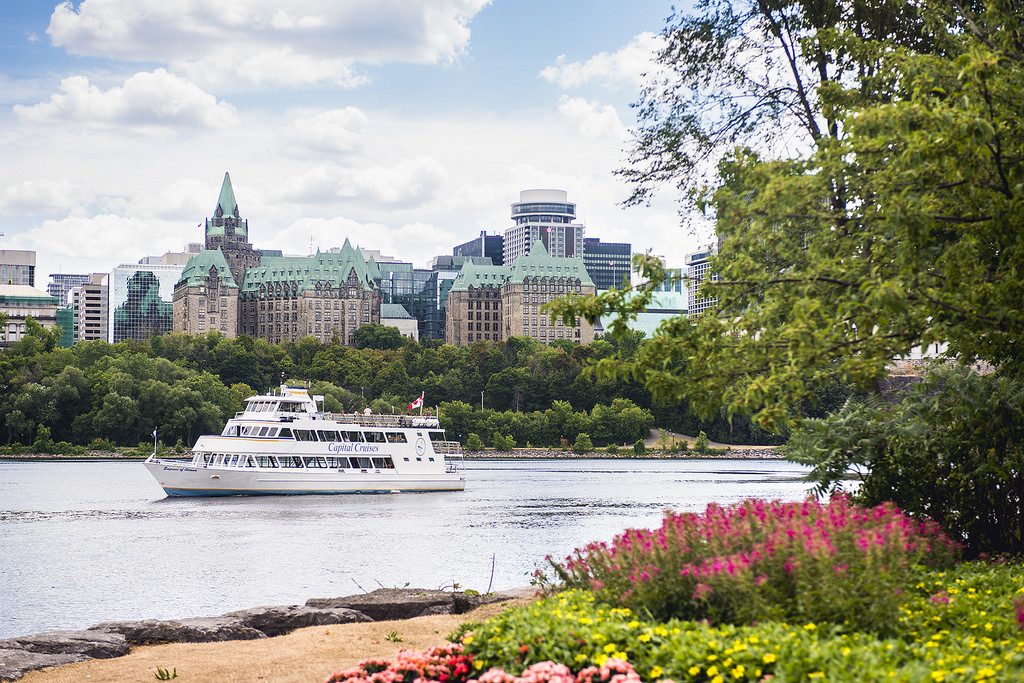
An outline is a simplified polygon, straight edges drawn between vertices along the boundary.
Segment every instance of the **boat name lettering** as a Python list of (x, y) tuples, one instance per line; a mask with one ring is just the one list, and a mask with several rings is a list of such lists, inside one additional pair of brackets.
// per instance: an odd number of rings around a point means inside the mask
[(194, 472), (199, 471), (194, 468), (165, 466), (163, 468), (164, 471), (187, 472)]
[(335, 453), (348, 452), (373, 453), (379, 452), (379, 446), (365, 443), (329, 443), (328, 448), (329, 452)]

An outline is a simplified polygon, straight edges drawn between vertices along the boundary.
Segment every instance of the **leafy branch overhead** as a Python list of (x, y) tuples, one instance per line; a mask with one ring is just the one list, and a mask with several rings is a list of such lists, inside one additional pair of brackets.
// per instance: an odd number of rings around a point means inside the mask
[[(714, 219), (720, 252), (711, 261), (717, 279), (701, 284), (700, 296), (717, 297), (717, 306), (703, 315), (672, 320), (632, 360), (604, 359), (595, 367), (599, 376), (633, 376), (663, 401), (686, 398), (707, 414), (726, 404), (731, 414), (750, 413), (763, 425), (785, 426), (815, 388), (837, 380), (869, 387), (882, 376), (888, 363), (919, 345), (942, 343), (963, 362), (984, 361), (1004, 373), (1020, 374), (1024, 309), (1024, 122), (1020, 104), (1024, 99), (1024, 10), (1010, 2), (992, 2), (976, 12), (955, 3), (836, 2), (837, 15), (815, 14), (818, 3), (722, 2), (698, 4), (698, 15), (672, 22), (662, 64), (677, 79), (663, 118), (641, 107), (649, 136), (655, 121), (678, 136), (657, 147), (643, 136), (634, 153), (651, 165), (668, 153), (675, 161), (654, 174), (625, 172), (642, 196), (667, 177), (692, 186), (693, 148), (720, 155), (715, 176), (693, 197)], [(739, 77), (735, 47), (742, 47), (744, 68), (774, 69), (781, 53), (794, 81), (769, 95), (775, 104), (748, 114), (727, 134), (678, 113), (737, 97), (769, 97), (749, 76)], [(633, 314), (664, 275), (649, 255), (636, 263), (650, 283), (633, 292), (611, 292), (586, 302), (560, 303), (552, 308), (559, 315)], [(810, 143), (780, 152), (751, 139), (771, 126), (784, 127), (798, 120)], [(709, 55), (680, 44), (701, 25), (719, 48), (709, 66), (694, 61)], [(763, 43), (734, 42), (732, 32), (752, 23), (769, 28)], [(702, 82), (713, 90), (692, 95), (695, 75), (706, 66), (719, 75)], [(799, 116), (803, 98), (811, 105), (805, 118)], [(818, 73), (817, 79), (803, 79), (806, 69)], [(723, 73), (736, 75), (726, 88)], [(877, 4), (878, 17), (864, 15)]]

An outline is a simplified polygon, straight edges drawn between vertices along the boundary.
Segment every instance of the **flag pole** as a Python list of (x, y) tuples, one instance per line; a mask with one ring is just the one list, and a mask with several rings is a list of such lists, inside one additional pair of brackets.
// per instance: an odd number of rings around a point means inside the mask
[(422, 416), (423, 412), (423, 408), (424, 398), (425, 392), (421, 392), (420, 402), (419, 409), (419, 415)]

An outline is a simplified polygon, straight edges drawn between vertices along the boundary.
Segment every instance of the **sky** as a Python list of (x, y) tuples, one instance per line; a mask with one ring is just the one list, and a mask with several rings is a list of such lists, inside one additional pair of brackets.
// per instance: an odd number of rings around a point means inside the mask
[(0, 9), (0, 247), (37, 250), (37, 287), (53, 272), (99, 272), (202, 240), (201, 222), (213, 212), (224, 171), (230, 172), (237, 201), (255, 246), (301, 255), (351, 242), (421, 265), (485, 230), (502, 233), (509, 225), (510, 205), (524, 188), (566, 189), (591, 237), (632, 243), (635, 251), (651, 250), (676, 266), (706, 238), (682, 226), (674, 193), (666, 187), (649, 206), (624, 208), (630, 188), (612, 172), (626, 164), (636, 99), (672, 5), (662, 0), (93, 0), (58, 4), (41, 0), (1, 0)]

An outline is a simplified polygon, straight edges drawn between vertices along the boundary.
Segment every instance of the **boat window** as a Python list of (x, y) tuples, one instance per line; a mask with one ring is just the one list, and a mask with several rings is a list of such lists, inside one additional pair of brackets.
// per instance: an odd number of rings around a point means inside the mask
[(429, 460), (430, 462), (434, 462), (436, 460), (432, 457), (430, 457)]
[(363, 469), (368, 469), (372, 467), (372, 462), (370, 458), (362, 457), (350, 458), (353, 463), (355, 467)]
[(268, 436), (271, 428), (269, 427), (261, 427), (260, 429), (259, 436), (264, 437), (264, 436)]
[(256, 465), (254, 458), (251, 456), (247, 456), (245, 460), (244, 465), (246, 467), (255, 467)]
[(407, 443), (407, 439), (405, 434), (401, 432), (386, 432), (386, 438), (389, 443)]
[(381, 443), (385, 442), (384, 432), (374, 431), (368, 431), (364, 433), (367, 442), (377, 443)]
[(292, 461), (292, 466), (296, 468), (303, 468), (302, 458), (293, 456), (289, 459)]
[(281, 428), (279, 435), (279, 438), (288, 439), (294, 439), (291, 428)]
[(377, 457), (372, 459), (374, 467), (382, 469), (394, 469), (394, 465), (391, 458)]
[(239, 455), (233, 455), (231, 459), (230, 466), (234, 467), (238, 465), (239, 457)]
[(327, 466), (325, 458), (315, 457), (310, 458), (305, 458), (305, 466), (309, 468), (323, 468)]
[(334, 437), (338, 433), (330, 430), (316, 430), (320, 441), (325, 442), (329, 442), (338, 440)]
[(202, 454), (202, 463), (203, 465), (207, 465), (211, 464), (212, 460), (211, 455), (209, 454)]
[(275, 428), (269, 428), (268, 437), (274, 438), (273, 437), (278, 437), (278, 428), (274, 427)]
[(330, 457), (326, 459), (327, 461), (327, 467), (331, 468), (340, 469), (348, 468), (349, 466), (348, 458), (346, 457), (339, 458), (335, 457)]
[(311, 441), (309, 430), (299, 429), (293, 429), (296, 440), (301, 441)]
[(275, 458), (271, 456), (257, 456), (257, 460), (260, 467), (277, 467), (277, 463)]
[(346, 441), (353, 442), (362, 442), (363, 440), (361, 432), (355, 431), (348, 431), (343, 433)]
[(238, 425), (227, 425), (223, 431), (222, 436), (238, 436), (238, 432), (239, 430)]

